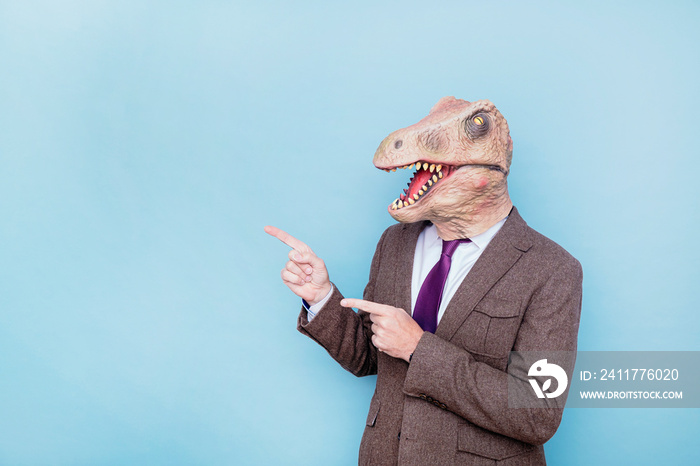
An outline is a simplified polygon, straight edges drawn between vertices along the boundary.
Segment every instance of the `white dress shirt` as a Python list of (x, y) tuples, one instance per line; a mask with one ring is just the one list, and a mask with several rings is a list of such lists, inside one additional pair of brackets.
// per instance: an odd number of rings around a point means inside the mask
[[(443, 316), (447, 306), (462, 282), (489, 243), (506, 221), (507, 217), (482, 233), (470, 238), (472, 242), (459, 244), (452, 257), (451, 265), (443, 292), (443, 296), (438, 313), (438, 323)], [(431, 224), (422, 231), (418, 238), (414, 255), (411, 288), (411, 311), (415, 306), (420, 289), (428, 274), (438, 261), (442, 252), (442, 240), (438, 235), (436, 226)], [(331, 296), (333, 288), (323, 300), (311, 306), (305, 306), (307, 310), (307, 317), (309, 321), (316, 315)]]

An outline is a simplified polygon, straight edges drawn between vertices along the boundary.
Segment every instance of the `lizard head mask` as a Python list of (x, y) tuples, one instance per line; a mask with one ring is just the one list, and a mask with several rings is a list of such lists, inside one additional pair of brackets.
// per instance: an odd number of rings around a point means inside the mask
[(507, 178), (512, 158), (513, 145), (506, 120), (489, 100), (470, 102), (452, 97), (444, 97), (433, 107), (425, 118), (410, 126), (393, 132), (382, 141), (375, 154), (373, 162), (377, 168), (387, 171), (407, 169), (413, 172), (406, 190), (388, 206), (388, 212), (399, 222), (433, 221), (439, 228), (443, 224), (446, 239), (480, 233), (498, 216), (507, 214), (512, 205), (508, 195)]

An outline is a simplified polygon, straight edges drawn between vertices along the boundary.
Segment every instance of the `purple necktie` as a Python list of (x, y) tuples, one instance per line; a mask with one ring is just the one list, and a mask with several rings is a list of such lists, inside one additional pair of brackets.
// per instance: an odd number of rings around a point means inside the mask
[(440, 259), (428, 274), (419, 292), (414, 311), (412, 316), (424, 331), (434, 333), (437, 327), (437, 318), (444, 287), (451, 265), (451, 257), (456, 250), (460, 243), (470, 242), (470, 239), (457, 239), (459, 240), (443, 241)]

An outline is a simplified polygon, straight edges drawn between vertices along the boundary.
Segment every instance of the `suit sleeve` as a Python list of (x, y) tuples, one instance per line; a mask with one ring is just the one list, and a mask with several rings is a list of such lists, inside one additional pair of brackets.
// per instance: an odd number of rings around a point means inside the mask
[[(544, 408), (508, 408), (508, 383), (527, 384), (526, 380), (515, 378), (507, 373), (475, 359), (469, 352), (426, 331), (421, 339), (415, 351), (404, 382), (404, 394), (422, 398), (429, 397), (442, 403), (446, 409), (485, 429), (532, 444), (543, 444), (553, 436), (559, 426), (563, 410), (563, 399), (558, 399), (560, 407)], [(582, 286), (582, 271), (579, 262), (572, 258), (557, 267), (543, 286), (532, 296), (525, 312), (513, 347), (513, 351), (575, 351), (581, 306)], [(573, 361), (570, 367), (565, 368), (570, 375), (573, 368)]]
[[(335, 284), (331, 297), (311, 321), (308, 320), (306, 311), (303, 307), (296, 323), (298, 330), (314, 340), (327, 350), (330, 355), (345, 369), (357, 376), (373, 375), (377, 373), (377, 349), (372, 343), (371, 321), (367, 313), (362, 311), (357, 313), (350, 308), (342, 307), (339, 302), (344, 298)], [(382, 248), (386, 235), (386, 230), (379, 241), (372, 261), (369, 280), (363, 294), (363, 299), (372, 301), (374, 297), (374, 289), (378, 272)]]

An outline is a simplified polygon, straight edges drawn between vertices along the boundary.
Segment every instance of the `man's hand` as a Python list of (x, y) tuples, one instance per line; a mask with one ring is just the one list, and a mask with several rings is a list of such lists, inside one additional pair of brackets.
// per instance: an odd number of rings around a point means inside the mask
[(294, 293), (312, 305), (322, 300), (332, 290), (325, 264), (307, 245), (289, 234), (273, 226), (265, 226), (265, 232), (275, 237), (293, 249), (289, 253), (289, 259), (281, 273), (282, 280)]
[(372, 342), (378, 350), (384, 352), (393, 357), (403, 359), (408, 362), (424, 332), (417, 322), (402, 309), (391, 306), (358, 299), (343, 299), (340, 304), (345, 307), (353, 307), (368, 312), (372, 323)]

